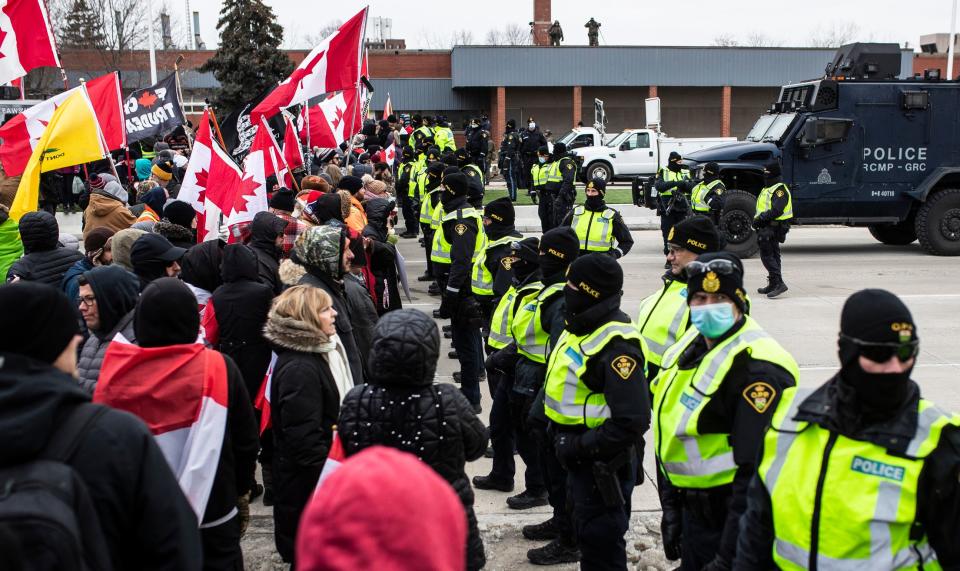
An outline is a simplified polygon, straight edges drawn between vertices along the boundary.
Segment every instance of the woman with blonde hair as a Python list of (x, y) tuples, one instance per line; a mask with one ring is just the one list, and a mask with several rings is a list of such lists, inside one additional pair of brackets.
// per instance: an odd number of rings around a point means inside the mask
[(273, 468), (275, 546), (285, 562), (293, 562), (296, 531), (300, 516), (315, 487), (332, 443), (333, 427), (336, 423), (343, 398), (354, 383), (345, 350), (336, 333), (337, 313), (328, 294), (322, 289), (299, 284), (286, 290), (274, 300), (263, 334), (273, 345), (278, 356), (274, 366), (270, 390), (271, 416), (274, 437)]

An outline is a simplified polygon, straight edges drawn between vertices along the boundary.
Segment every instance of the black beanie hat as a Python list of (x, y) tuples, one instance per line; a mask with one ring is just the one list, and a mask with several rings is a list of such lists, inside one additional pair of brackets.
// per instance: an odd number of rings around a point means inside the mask
[(865, 289), (851, 295), (844, 304), (841, 315), (840, 332), (845, 335), (868, 342), (887, 342), (904, 343), (917, 339), (917, 328), (910, 311), (898, 296), (888, 291), (880, 289)]
[(682, 159), (681, 155), (677, 152), (675, 151), (671, 151), (668, 157), (668, 162), (672, 162), (676, 160), (680, 160)]
[(511, 245), (511, 254), (518, 259), (535, 265), (539, 264), (539, 239), (536, 237), (528, 237)]
[(0, 312), (7, 326), (0, 327), (0, 352), (7, 352), (26, 356), (50, 364), (55, 361), (74, 337), (80, 333), (77, 318), (77, 310), (64, 294), (51, 286), (35, 282), (23, 281), (0, 286)]
[(554, 155), (559, 156), (565, 156), (567, 151), (565, 143), (559, 142), (554, 143), (553, 150)]
[(352, 194), (355, 194), (363, 188), (363, 182), (361, 178), (354, 176), (349, 176), (349, 175), (341, 178), (337, 189), (346, 190)]
[(466, 175), (460, 172), (456, 172), (454, 173), (446, 174), (443, 178), (442, 184), (447, 188), (447, 191), (455, 197), (466, 196), (468, 191), (469, 181)]
[(749, 301), (743, 288), (743, 266), (741, 260), (734, 254), (727, 252), (702, 253), (696, 261), (706, 263), (712, 260), (722, 259), (732, 261), (739, 270), (727, 275), (711, 271), (702, 272), (688, 276), (687, 282), (688, 294), (687, 300), (688, 304), (695, 294), (702, 291), (709, 293), (722, 293), (732, 300), (742, 313), (749, 313)]
[(451, 174), (461, 173), (460, 169), (456, 165), (452, 166), (445, 166), (442, 172), (442, 179)]
[(579, 252), (579, 239), (575, 233), (570, 227), (565, 226), (552, 229), (543, 234), (539, 246), (540, 255), (548, 260), (560, 262), (564, 266), (569, 265), (577, 256)]
[(164, 206), (163, 216), (172, 223), (188, 229), (191, 229), (193, 219), (197, 216), (193, 206), (183, 201), (175, 200)]
[(427, 172), (435, 177), (439, 177), (443, 173), (445, 168), (448, 168), (443, 163), (437, 162), (431, 162), (427, 168)]
[(146, 287), (140, 297), (134, 315), (134, 329), (138, 345), (142, 347), (155, 347), (193, 343), (197, 340), (200, 322), (196, 298), (189, 288), (180, 279), (164, 277), (155, 280)]
[(717, 162), (707, 162), (704, 167), (704, 176), (715, 176), (719, 175), (720, 170), (719, 166)]
[(440, 162), (448, 166), (458, 166), (458, 158), (454, 152), (445, 152), (441, 157)]
[(293, 213), (295, 207), (295, 195), (291, 190), (284, 188), (279, 188), (274, 194), (269, 203), (269, 207), (280, 211)]
[(512, 201), (507, 197), (502, 197), (487, 204), (484, 208), (484, 217), (490, 218), (495, 224), (506, 226), (512, 226), (515, 221), (515, 210)]
[(539, 147), (537, 151), (538, 155), (549, 155), (550, 151), (547, 145), (544, 145)]
[(623, 271), (619, 263), (609, 255), (597, 253), (593, 253), (578, 257), (570, 266), (566, 279), (574, 285), (568, 287), (589, 298), (594, 302), (604, 300), (618, 294), (622, 291), (624, 279)]
[(674, 244), (692, 252), (699, 254), (718, 251), (720, 247), (720, 236), (715, 224), (708, 217), (701, 215), (696, 215), (683, 220), (670, 229), (667, 240), (669, 244)]
[(605, 196), (606, 187), (606, 183), (605, 179), (601, 178), (592, 178), (587, 182), (586, 189), (594, 189), (598, 191), (601, 197)]

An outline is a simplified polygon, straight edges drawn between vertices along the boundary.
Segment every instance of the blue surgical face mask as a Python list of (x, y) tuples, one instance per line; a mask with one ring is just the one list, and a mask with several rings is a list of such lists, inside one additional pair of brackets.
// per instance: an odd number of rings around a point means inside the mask
[(732, 304), (728, 303), (718, 303), (690, 307), (690, 321), (704, 336), (711, 339), (719, 337), (728, 332), (735, 322), (735, 317)]
[(546, 157), (540, 156), (538, 156), (538, 160), (541, 164), (546, 162)]

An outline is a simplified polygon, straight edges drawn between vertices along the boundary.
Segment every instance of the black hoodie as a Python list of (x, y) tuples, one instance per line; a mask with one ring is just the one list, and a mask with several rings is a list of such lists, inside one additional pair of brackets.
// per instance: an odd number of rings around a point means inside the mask
[[(193, 287), (211, 293), (223, 283), (221, 275), (221, 266), (225, 242), (218, 240), (203, 242), (191, 247), (184, 255), (180, 262), (181, 268), (181, 280)], [(206, 299), (197, 301), (203, 303)]]
[(269, 286), (259, 282), (257, 256), (250, 247), (238, 244), (230, 244), (224, 250), (222, 268), (223, 284), (214, 291), (212, 298), (214, 312), (219, 328), (219, 341), (216, 348), (236, 361), (242, 373), (250, 398), (257, 394), (269, 364), (271, 351), (262, 333), (273, 298), (273, 292)]
[(83, 277), (88, 281), (96, 300), (100, 323), (99, 328), (93, 331), (84, 343), (78, 361), (78, 379), (82, 388), (93, 394), (105, 352), (115, 336), (120, 332), (129, 342), (136, 342), (133, 326), (133, 311), (139, 298), (139, 281), (135, 275), (118, 266), (102, 266), (83, 273)]
[[(69, 463), (85, 483), (97, 512), (115, 570), (200, 570), (202, 562), (201, 543), (196, 516), (183, 494), (153, 436), (140, 420), (128, 413), (107, 409), (93, 424), (81, 440)], [(71, 377), (42, 362), (17, 354), (0, 353), (0, 407), (4, 412), (0, 417), (0, 436), (4, 443), (0, 448), (0, 466), (7, 467), (35, 458), (70, 411), (91, 400)]]
[(387, 313), (376, 325), (369, 361), (372, 377), (369, 384), (355, 387), (346, 396), (341, 408), (338, 430), (347, 456), (374, 445), (384, 445), (415, 454), (450, 483), (458, 494), (467, 511), (469, 529), (468, 548), (468, 566), (475, 569), (482, 566), (483, 548), (473, 510), (474, 494), (465, 471), (465, 462), (478, 459), (486, 449), (488, 438), (487, 429), (474, 413), (471, 405), (456, 387), (448, 383), (433, 384), (440, 347), (439, 332), (436, 323), (424, 313), (409, 308)]
[(256, 255), (258, 262), (258, 273), (260, 281), (270, 287), (274, 294), (279, 294), (283, 289), (283, 285), (279, 277), (279, 264), (282, 248), (276, 245), (277, 237), (283, 235), (287, 222), (271, 212), (259, 212), (255, 216), (251, 226), (251, 238), (249, 246)]

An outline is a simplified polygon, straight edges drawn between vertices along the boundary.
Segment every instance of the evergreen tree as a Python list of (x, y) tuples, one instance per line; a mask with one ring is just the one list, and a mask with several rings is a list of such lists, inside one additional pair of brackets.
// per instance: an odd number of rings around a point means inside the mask
[(65, 21), (60, 40), (61, 47), (69, 48), (90, 49), (104, 47), (106, 40), (103, 31), (103, 23), (100, 17), (85, 0), (74, 0), (70, 11), (66, 14)]
[(282, 80), (292, 72), (294, 65), (280, 48), (283, 38), (283, 29), (277, 22), (272, 9), (261, 0), (224, 0), (217, 27), (220, 32), (220, 43), (215, 55), (201, 67), (199, 71), (212, 71), (221, 85), (214, 97), (214, 104), (222, 115), (242, 106), (270, 86)]

